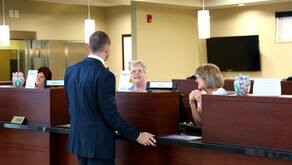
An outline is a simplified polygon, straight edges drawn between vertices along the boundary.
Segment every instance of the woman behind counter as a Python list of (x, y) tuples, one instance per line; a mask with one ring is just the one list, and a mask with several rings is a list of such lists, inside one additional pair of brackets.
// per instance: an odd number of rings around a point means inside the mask
[(137, 61), (131, 61), (130, 66), (130, 78), (133, 84), (133, 86), (128, 90), (139, 92), (145, 92), (146, 90), (146, 68), (145, 64), (141, 61), (139, 60), (135, 60)]
[(38, 68), (38, 72), (36, 82), (36, 87), (39, 88), (44, 88), (45, 84), (46, 79), (47, 80), (51, 80), (52, 78), (52, 73), (48, 67), (43, 66), (43, 67)]
[(189, 95), (189, 101), (192, 113), (193, 118), (196, 124), (200, 126), (201, 125), (202, 107), (201, 108), (202, 102), (202, 94), (208, 94), (210, 95), (215, 94), (226, 93), (226, 91), (222, 88), (224, 83), (220, 70), (216, 65), (208, 63), (200, 66), (196, 69), (195, 73), (196, 77), (196, 80), (198, 84), (198, 90), (193, 90)]

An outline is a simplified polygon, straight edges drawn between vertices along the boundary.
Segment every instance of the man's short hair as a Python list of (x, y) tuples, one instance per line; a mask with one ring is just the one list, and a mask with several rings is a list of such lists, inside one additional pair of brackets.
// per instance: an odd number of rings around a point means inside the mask
[(91, 35), (89, 39), (89, 48), (93, 53), (98, 52), (99, 52), (103, 51), (105, 47), (111, 43), (109, 36), (104, 32), (100, 31), (97, 31)]

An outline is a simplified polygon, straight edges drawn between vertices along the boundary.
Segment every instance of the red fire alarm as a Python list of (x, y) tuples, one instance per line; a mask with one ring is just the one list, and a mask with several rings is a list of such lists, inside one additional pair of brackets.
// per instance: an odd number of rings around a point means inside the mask
[(147, 23), (151, 23), (152, 21), (152, 15), (148, 14), (147, 15)]

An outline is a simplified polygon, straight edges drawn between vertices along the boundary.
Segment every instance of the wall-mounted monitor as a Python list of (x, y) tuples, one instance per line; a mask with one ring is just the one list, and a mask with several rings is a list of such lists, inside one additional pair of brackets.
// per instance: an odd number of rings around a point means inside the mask
[(208, 63), (212, 63), (217, 65), (221, 71), (261, 71), (260, 58), (259, 43), (259, 39), (258, 35), (252, 35), (250, 36), (240, 36), (220, 37), (216, 37), (207, 39), (207, 53)]

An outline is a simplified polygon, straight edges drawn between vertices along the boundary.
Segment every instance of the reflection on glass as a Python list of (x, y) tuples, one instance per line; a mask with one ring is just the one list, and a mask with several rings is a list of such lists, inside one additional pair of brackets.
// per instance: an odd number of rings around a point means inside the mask
[(0, 47), (0, 81), (11, 81), (11, 76), (13, 72), (22, 72), (26, 75), (27, 71), (36, 69), (42, 66), (46, 66), (50, 68), (53, 73), (53, 79), (63, 79), (65, 70), (67, 67), (80, 61), (85, 58), (88, 54), (87, 48), (83, 42), (75, 41), (63, 41), (41, 40), (25, 40), (11, 40), (11, 47)]

